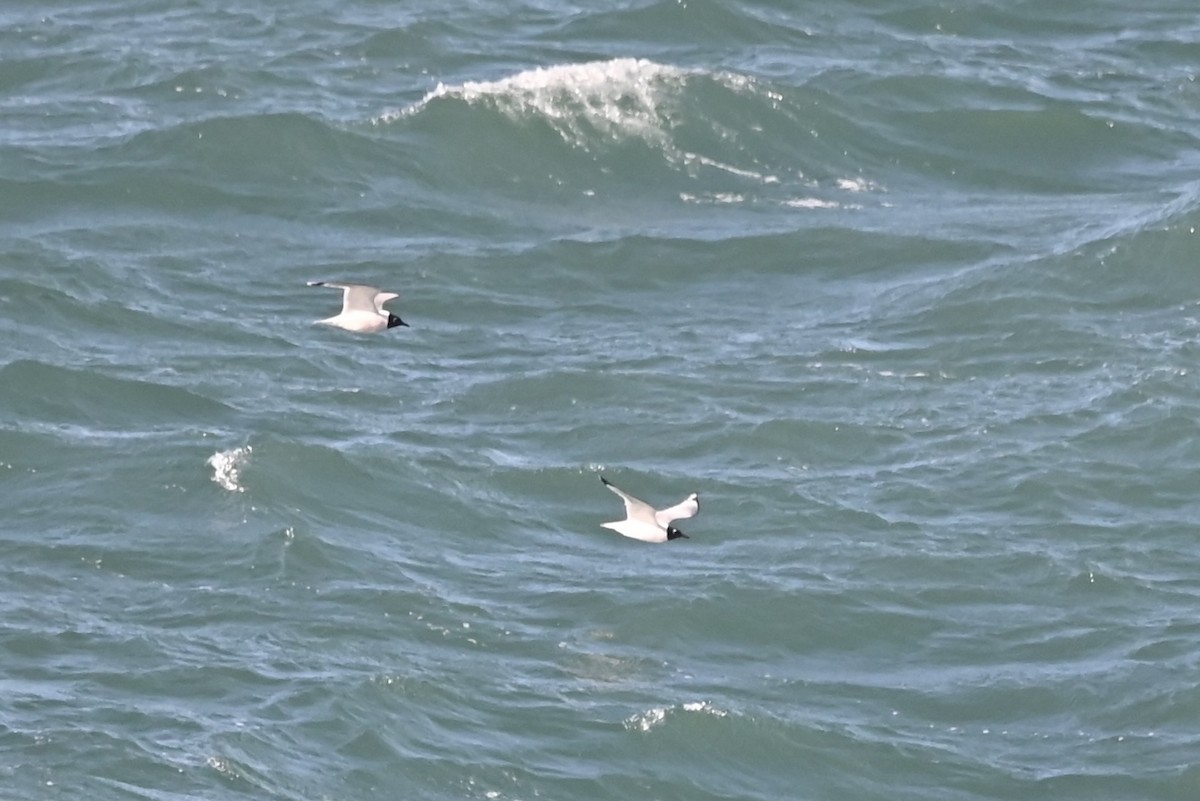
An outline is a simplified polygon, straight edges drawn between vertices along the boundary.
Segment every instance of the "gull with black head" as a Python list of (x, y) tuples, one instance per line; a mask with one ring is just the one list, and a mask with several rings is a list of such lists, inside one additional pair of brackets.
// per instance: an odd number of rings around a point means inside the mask
[(351, 331), (363, 333), (383, 331), (398, 326), (409, 326), (399, 316), (384, 309), (383, 304), (400, 296), (395, 293), (382, 291), (375, 287), (366, 285), (323, 281), (310, 281), (307, 286), (324, 286), (343, 290), (343, 304), (341, 313), (332, 317), (316, 321), (317, 324), (330, 325)]
[(685, 500), (674, 506), (659, 510), (619, 489), (605, 478), (600, 476), (602, 483), (611, 491), (621, 497), (625, 504), (626, 520), (600, 524), (624, 536), (647, 542), (660, 543), (688, 536), (671, 524), (676, 520), (691, 518), (699, 512), (698, 494), (692, 493)]

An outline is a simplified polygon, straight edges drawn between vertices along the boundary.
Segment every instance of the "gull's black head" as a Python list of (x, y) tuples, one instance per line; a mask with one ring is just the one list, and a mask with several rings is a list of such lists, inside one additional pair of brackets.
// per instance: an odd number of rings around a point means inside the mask
[(391, 328), (400, 326), (411, 327), (406, 323), (397, 315), (393, 313), (389, 313), (387, 328)]
[(690, 538), (680, 530), (672, 526), (668, 526), (667, 531), (667, 537), (668, 541), (679, 538)]

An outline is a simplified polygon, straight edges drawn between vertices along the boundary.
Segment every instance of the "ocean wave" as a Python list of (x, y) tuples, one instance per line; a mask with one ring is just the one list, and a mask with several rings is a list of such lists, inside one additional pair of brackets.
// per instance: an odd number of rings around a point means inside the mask
[(648, 732), (665, 724), (670, 718), (681, 715), (706, 715), (722, 719), (728, 715), (728, 711), (714, 706), (708, 701), (682, 703), (665, 707), (654, 707), (631, 716), (624, 721), (625, 728), (634, 731)]
[[(676, 182), (675, 196), (684, 204), (751, 205), (764, 202), (778, 208), (821, 209), (853, 206), (842, 199), (853, 195), (858, 205), (865, 194), (881, 190), (880, 183), (834, 163), (845, 159), (840, 146), (822, 141), (813, 131), (814, 115), (838, 114), (817, 105), (795, 88), (784, 89), (752, 75), (672, 65), (641, 58), (616, 58), (607, 60), (537, 67), (494, 80), (439, 84), (416, 103), (374, 116), (373, 126), (427, 134), (441, 148), (455, 151), (441, 177), (458, 170), (478, 183), (491, 173), (549, 173), (557, 185), (588, 182), (583, 194), (593, 197), (598, 182), (612, 179), (625, 187), (640, 185), (650, 178), (663, 189)], [(836, 123), (841, 131), (855, 123), (843, 118)], [(480, 148), (481, 137), (488, 140), (486, 151)]]
[(112, 376), (96, 368), (72, 368), (24, 359), (0, 367), (0, 408), (21, 419), (49, 425), (73, 424), (100, 430), (145, 430), (185, 422), (189, 425), (222, 421), (231, 410), (225, 404), (185, 388), (155, 381)]
[(688, 78), (703, 73), (641, 59), (621, 58), (611, 60), (533, 68), (499, 80), (448, 85), (440, 83), (415, 104), (399, 110), (386, 112), (372, 121), (379, 125), (418, 113), (441, 99), (459, 100), (469, 105), (487, 104), (514, 120), (521, 121), (535, 118), (548, 121), (566, 141), (585, 148), (591, 132), (614, 138), (630, 138), (662, 143), (669, 125), (669, 107), (685, 88)]

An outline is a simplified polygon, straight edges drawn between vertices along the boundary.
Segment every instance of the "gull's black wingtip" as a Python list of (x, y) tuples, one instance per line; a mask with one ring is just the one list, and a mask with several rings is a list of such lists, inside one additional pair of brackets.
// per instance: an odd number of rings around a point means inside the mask
[(600, 475), (600, 479), (602, 483), (606, 486), (610, 486), (612, 484), (602, 475)]
[(324, 286), (326, 282), (324, 281), (308, 281), (306, 285), (311, 287), (315, 286)]

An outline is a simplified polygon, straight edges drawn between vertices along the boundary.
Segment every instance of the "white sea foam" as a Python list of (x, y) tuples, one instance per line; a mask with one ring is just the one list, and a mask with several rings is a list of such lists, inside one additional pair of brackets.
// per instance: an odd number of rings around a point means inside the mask
[(857, 192), (876, 191), (879, 187), (873, 182), (863, 178), (839, 178), (836, 182), (837, 188), (851, 192)]
[(752, 179), (763, 184), (777, 184), (781, 182), (777, 176), (741, 168), (712, 159), (695, 153), (687, 152), (682, 154), (686, 164), (690, 166), (697, 165), (714, 168), (740, 177)]
[[(677, 120), (676, 103), (682, 98), (689, 79), (708, 78), (737, 93), (759, 92), (753, 77), (723, 72), (709, 73), (637, 58), (617, 58), (608, 60), (534, 68), (494, 81), (469, 81), (456, 86), (440, 83), (419, 101), (407, 107), (379, 115), (371, 121), (381, 125), (421, 112), (430, 104), (441, 99), (457, 99), (470, 104), (487, 103), (512, 119), (520, 121), (535, 119), (548, 123), (567, 143), (584, 148), (599, 138), (611, 141), (642, 141), (662, 148), (672, 160), (683, 164), (700, 157), (677, 150), (671, 141), (671, 132)], [(742, 175), (740, 168), (708, 160), (703, 164)], [(770, 182), (779, 179), (744, 170), (744, 175)]]
[(709, 701), (701, 701), (666, 707), (655, 707), (640, 713), (631, 716), (624, 721), (626, 729), (647, 732), (663, 724), (668, 718), (681, 713), (698, 713), (710, 715), (716, 717), (724, 717), (728, 715), (727, 711), (714, 707)]
[(792, 208), (813, 209), (832, 209), (841, 208), (843, 205), (835, 201), (826, 200), (810, 197), (803, 198), (793, 198), (782, 201), (782, 205)]
[(421, 100), (406, 108), (381, 115), (373, 120), (377, 125), (419, 112), (434, 101), (445, 98), (456, 98), (472, 104), (484, 101), (515, 120), (540, 119), (548, 123), (572, 145), (585, 145), (588, 129), (609, 138), (636, 139), (660, 143), (667, 137), (669, 101), (678, 94), (692, 71), (643, 59), (619, 58), (611, 60), (541, 67), (524, 71), (499, 80), (448, 85), (440, 83)]
[(248, 445), (226, 451), (219, 451), (210, 456), (207, 463), (214, 471), (212, 480), (228, 491), (241, 493), (245, 491), (239, 482), (240, 478), (240, 469), (252, 453), (252, 447)]
[(679, 199), (685, 203), (702, 205), (709, 204), (716, 205), (721, 204), (730, 205), (744, 203), (746, 200), (746, 195), (739, 193), (706, 193), (699, 195), (683, 192), (679, 194)]
[[(778, 96), (758, 84), (752, 76), (687, 68), (636, 58), (617, 58), (608, 60), (534, 68), (492, 81), (468, 81), (461, 84), (440, 83), (415, 104), (374, 117), (373, 124), (380, 125), (419, 114), (438, 101), (450, 100), (490, 108), (519, 123), (537, 122), (548, 126), (571, 146), (588, 152), (606, 144), (639, 142), (660, 151), (668, 163), (693, 173), (703, 170), (715, 170), (763, 185), (782, 184), (780, 176), (764, 171), (740, 166), (681, 147), (675, 131), (688, 114), (684, 106), (689, 96), (689, 83), (697, 81), (715, 83), (736, 94), (765, 96), (775, 105)], [(734, 192), (706, 199), (702, 202), (739, 203), (745, 199)]]

